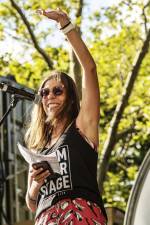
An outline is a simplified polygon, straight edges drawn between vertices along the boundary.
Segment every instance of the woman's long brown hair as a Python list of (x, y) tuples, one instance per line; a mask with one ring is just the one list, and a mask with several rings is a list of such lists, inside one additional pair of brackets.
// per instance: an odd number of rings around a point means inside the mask
[(41, 85), (39, 90), (44, 87), (47, 81), (52, 79), (56, 79), (59, 82), (63, 83), (64, 86), (66, 90), (66, 100), (63, 107), (57, 116), (57, 118), (53, 118), (49, 121), (47, 121), (47, 117), (43, 108), (42, 102), (38, 102), (40, 103), (34, 105), (31, 115), (31, 118), (29, 123), (28, 124), (28, 128), (25, 135), (25, 142), (28, 148), (36, 151), (40, 150), (44, 148), (50, 136), (52, 130), (55, 125), (55, 122), (61, 122), (61, 119), (66, 118), (67, 118), (67, 122), (66, 123), (67, 125), (76, 118), (79, 112), (79, 107), (80, 109), (79, 103), (79, 99), (76, 86), (72, 78), (63, 72), (57, 72), (55, 71), (43, 81)]

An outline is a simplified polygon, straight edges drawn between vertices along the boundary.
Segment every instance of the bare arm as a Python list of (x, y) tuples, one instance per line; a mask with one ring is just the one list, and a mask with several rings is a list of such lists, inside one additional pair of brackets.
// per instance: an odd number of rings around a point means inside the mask
[(82, 85), (82, 99), (80, 112), (77, 119), (77, 125), (87, 138), (91, 140), (95, 145), (98, 145), (98, 133), (99, 111), (99, 101), (100, 103), (99, 94), (99, 88), (97, 76), (96, 66), (94, 61), (91, 55), (86, 46), (80, 37), (76, 30), (71, 30), (67, 35), (67, 37), (73, 48), (78, 58), (83, 70)]
[[(79, 128), (84, 134), (88, 138), (96, 145), (98, 145), (98, 134), (99, 112), (99, 101), (100, 103), (99, 94), (99, 87), (98, 83), (96, 66), (94, 61), (89, 51), (80, 36), (76, 29), (73, 29), (66, 34), (67, 38), (73, 49), (81, 65), (83, 70), (82, 91), (82, 96), (81, 109), (76, 122)], [(69, 18), (68, 17), (63, 11), (59, 10), (55, 10), (47, 11), (43, 10), (42, 13), (44, 15), (50, 19), (57, 21), (60, 25), (60, 27), (64, 27), (69, 22)]]
[(36, 170), (31, 167), (33, 166), (30, 166), (28, 176), (28, 186), (26, 196), (26, 203), (28, 208), (33, 212), (35, 212), (37, 207), (36, 206), (37, 201), (37, 197), (39, 193), (39, 191), (41, 187), (44, 182), (44, 181), (47, 177), (48, 176), (50, 175), (49, 171), (46, 171), (48, 170), (42, 172), (42, 169), (40, 168)]

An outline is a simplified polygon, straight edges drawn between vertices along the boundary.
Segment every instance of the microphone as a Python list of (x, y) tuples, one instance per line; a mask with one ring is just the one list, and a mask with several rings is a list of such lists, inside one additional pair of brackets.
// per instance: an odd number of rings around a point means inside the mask
[(23, 99), (31, 101), (34, 101), (35, 103), (39, 103), (40, 99), (41, 101), (41, 96), (35, 93), (35, 91), (31, 89), (31, 92), (28, 88), (28, 91), (27, 88), (22, 88), (22, 87), (20, 88), (12, 86), (9, 84), (4, 82), (0, 82), (0, 90), (4, 91), (2, 92), (7, 92), (11, 94), (13, 94), (18, 98), (22, 99), (23, 101)]

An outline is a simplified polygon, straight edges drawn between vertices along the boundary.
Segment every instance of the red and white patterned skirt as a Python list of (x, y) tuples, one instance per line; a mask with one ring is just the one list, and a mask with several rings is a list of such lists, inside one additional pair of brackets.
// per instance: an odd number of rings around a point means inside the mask
[(42, 213), (40, 215), (36, 220), (35, 225), (85, 225), (106, 225), (106, 219), (103, 214), (100, 208), (96, 204), (81, 198), (77, 198), (73, 200), (69, 199), (64, 199), (60, 201)]

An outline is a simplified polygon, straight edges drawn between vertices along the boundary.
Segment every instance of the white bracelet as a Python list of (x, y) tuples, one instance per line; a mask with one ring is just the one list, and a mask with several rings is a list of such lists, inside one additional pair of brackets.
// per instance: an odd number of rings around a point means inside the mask
[(73, 29), (75, 29), (75, 26), (71, 23), (69, 23), (68, 26), (60, 30), (65, 34), (65, 35)]

